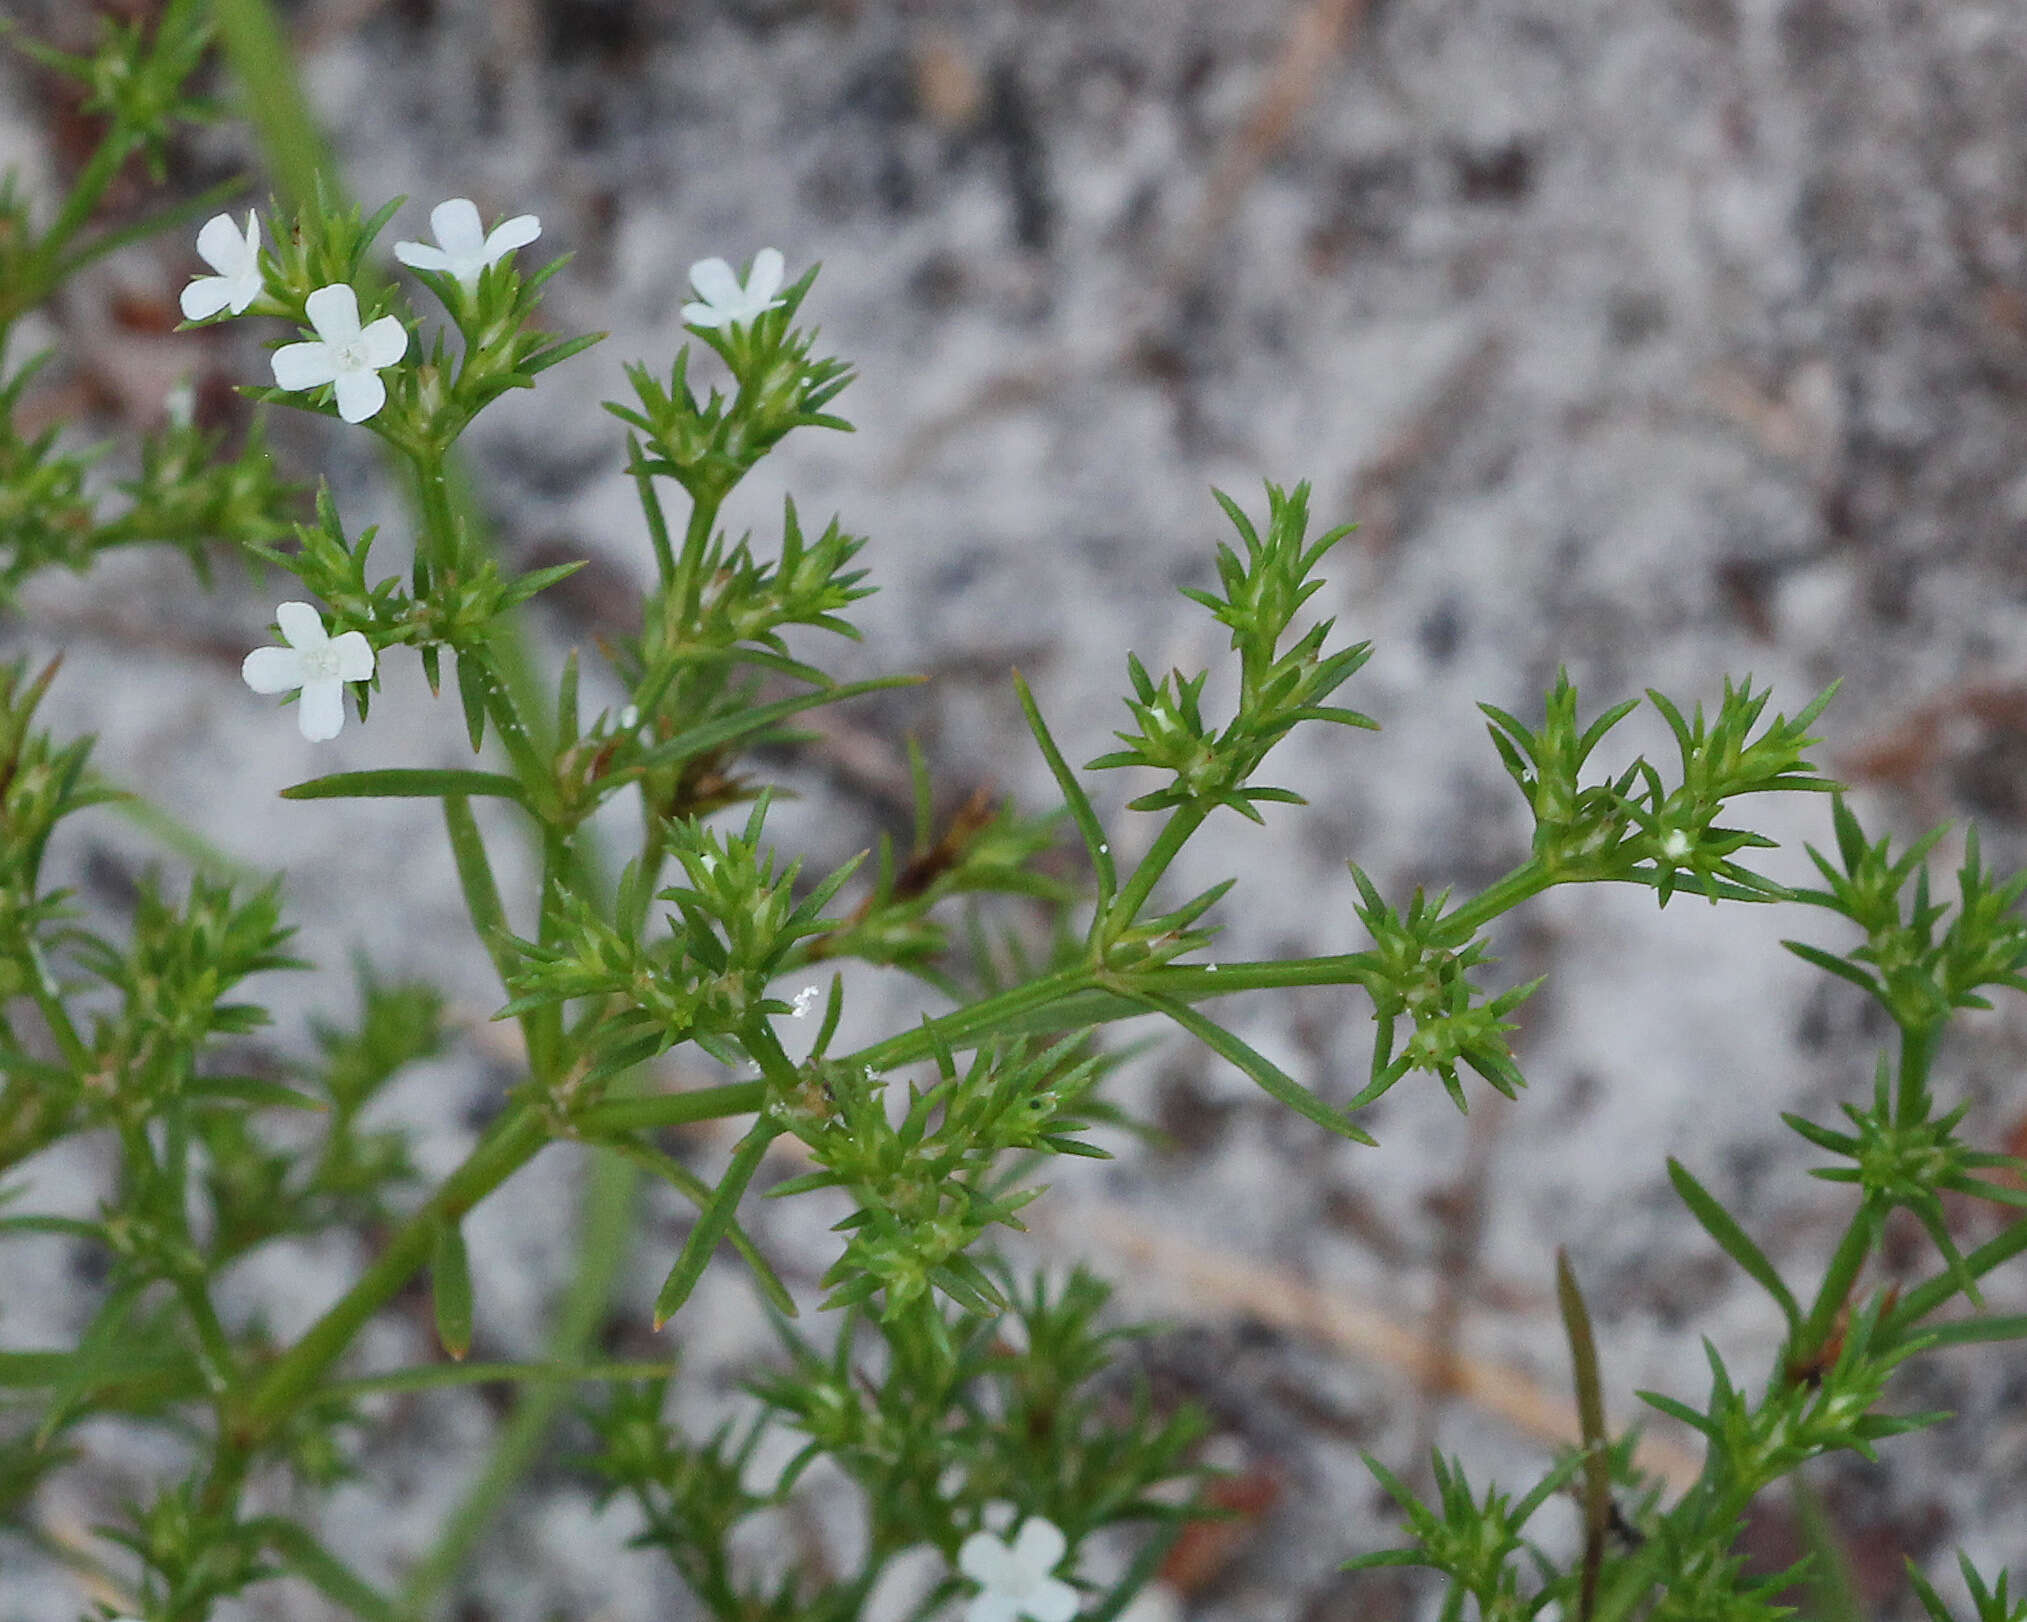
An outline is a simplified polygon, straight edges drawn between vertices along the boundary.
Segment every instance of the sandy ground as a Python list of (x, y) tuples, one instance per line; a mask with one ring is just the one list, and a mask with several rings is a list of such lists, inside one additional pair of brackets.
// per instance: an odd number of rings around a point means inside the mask
[[(1826, 756), (1876, 830), (1975, 816), (2002, 864), (2021, 859), (2027, 804), (2027, 12), (2008, 0), (1100, 0), (887, 4), (871, 0), (306, 0), (292, 10), (306, 78), (358, 193), (412, 198), (393, 235), (416, 235), (441, 196), (543, 218), (542, 246), (576, 253), (549, 301), (550, 324), (612, 337), (485, 418), (466, 446), (510, 551), (592, 557), (591, 581), (540, 617), (555, 650), (617, 627), (651, 566), (608, 416), (627, 360), (669, 361), (690, 261), (773, 246), (824, 269), (807, 309), (861, 376), (840, 404), (860, 432), (793, 441), (728, 515), (768, 534), (782, 493), (867, 535), (878, 584), (845, 671), (925, 670), (931, 688), (856, 708), (788, 777), (805, 794), (780, 827), (814, 861), (842, 859), (892, 822), (903, 738), (920, 736), (953, 803), (986, 781), (1038, 808), (1052, 797), (1006, 679), (1020, 665), (1074, 759), (1106, 747), (1130, 645), (1154, 668), (1216, 662), (1222, 639), (1174, 588), (1209, 581), (1218, 485), (1257, 508), (1261, 479), (1313, 481), (1320, 521), (1359, 520), (1316, 604), (1377, 653), (1346, 695), (1387, 730), (1296, 739), (1276, 767), (1312, 804), (1207, 835), (1178, 870), (1176, 893), (1240, 872), (1221, 954), (1354, 949), (1350, 857), (1390, 892), (1485, 882), (1521, 856), (1527, 831), (1473, 703), (1533, 713), (1559, 665), (1600, 705), (1654, 685), (1687, 704), (1750, 672), (1790, 711), (1838, 677)], [(1391, 1532), (1358, 1450), (1410, 1471), (1432, 1440), (1509, 1485), (1541, 1469), (1566, 1383), (1551, 1259), (1565, 1245), (1591, 1295), (1615, 1423), (1643, 1386), (1701, 1398), (1707, 1335), (1756, 1383), (1779, 1326), (1675, 1203), (1663, 1159), (1687, 1161), (1796, 1276), (1811, 1278), (1848, 1205), (1777, 1118), (1862, 1095), (1881, 1033), (1858, 1000), (1779, 949), (1784, 934), (1839, 944), (1813, 916), (1579, 892), (1539, 901), (1500, 929), (1509, 975), (1549, 975), (1519, 1039), (1529, 1093), (1458, 1116), (1432, 1084), (1405, 1084), (1374, 1113), (1379, 1153), (1329, 1140), (1179, 1042), (1137, 1065), (1120, 1096), (1170, 1130), (1175, 1147), (1064, 1165), (1040, 1211), (1036, 1252), (1122, 1277), (1121, 1308), (1168, 1322), (1140, 1353), (1163, 1389), (1207, 1404), (1250, 1511), (1182, 1599), (1205, 1622), (1423, 1615), (1427, 1588), (1334, 1573)], [(68, 655), (50, 713), (101, 735), (101, 762), (241, 857), (288, 868), (291, 911), (323, 973), (274, 980), (282, 1043), (347, 999), (346, 953), (437, 979), (477, 1014), (489, 996), (433, 822), (413, 808), (284, 805), (272, 790), (323, 769), (459, 761), (457, 717), (398, 667), (367, 725), (316, 751), (234, 675), (272, 601), (229, 570), (207, 596), (169, 559), (39, 585), (0, 651)], [(1900, 1559), (2027, 1563), (2027, 1389), (2011, 1352), (1942, 1355), (1901, 1381), (1896, 1406), (1956, 1410), (1952, 1424), (1814, 1474), (1874, 1617), (1910, 1616)], [(683, 1617), (688, 1601), (560, 1461), (538, 1471), (468, 1585), (468, 1617)], [(253, 379), (253, 335), (160, 336), (112, 321), (123, 300), (168, 300), (195, 262), (173, 241), (116, 260), (50, 314), (69, 386), (142, 419), (180, 372)], [(431, 1401), (367, 1444), (364, 1479), (323, 1510), (325, 1534), (381, 1577), (426, 1543), (496, 1417), (478, 1396)], [(558, 1156), (487, 1207), (473, 1235), (485, 1352), (532, 1352), (568, 1255), (555, 1215), (576, 1173)], [(1325, 1091), (1362, 1082), (1367, 1012), (1354, 996), (1309, 994), (1237, 1007), (1240, 1033)], [(724, 1410), (765, 1336), (747, 1284), (727, 1271), (677, 1325), (697, 1420)], [(2027, 1019), (2010, 1005), (1964, 1026), (1939, 1071), (1993, 1145), (2020, 1126)], [(429, 1167), (454, 1164), (501, 1073), (473, 1042), (395, 1095)], [(276, 434), (293, 467), (331, 479), (350, 525), (407, 523), (355, 433), (288, 417)], [(84, 1310), (59, 1252), (0, 1252), (7, 1344), (47, 1344)], [(246, 1270), (237, 1302), (285, 1332), (306, 1322), (360, 1261), (337, 1246)], [(42, 84), (16, 67), (0, 83), (0, 156), (41, 186), (65, 154)], [(102, 1431), (57, 1513), (85, 1525), (160, 1461), (154, 1445)], [(128, 827), (100, 818), (62, 856), (102, 910), (153, 850)], [(32, 1558), (0, 1570), (0, 1617), (71, 1618), (79, 1593)], [(1802, 841), (1829, 842), (1824, 801), (1759, 806), (1775, 877), (1803, 879)], [(822, 1213), (787, 1202), (757, 1219), (774, 1254), (823, 1256)], [(685, 1218), (658, 1206), (628, 1300), (642, 1314)], [(40, 1168), (52, 1198), (89, 1205), (105, 1166), (81, 1147)], [(225, 125), (180, 155), (190, 184), (244, 163), (244, 135)], [(908, 1020), (911, 993), (867, 983), (854, 1006), (869, 1031)], [(375, 1330), (377, 1359), (429, 1356), (420, 1323)], [(301, 1593), (254, 1594), (246, 1616), (319, 1616)], [(1770, 1563), (1793, 1539), (1778, 1505), (1752, 1531)], [(1117, 839), (1149, 837), (1106, 783)], [(2020, 1278), (1994, 1284), (1994, 1309), (2021, 1310)], [(1625, 748), (1665, 742), (1642, 717)]]

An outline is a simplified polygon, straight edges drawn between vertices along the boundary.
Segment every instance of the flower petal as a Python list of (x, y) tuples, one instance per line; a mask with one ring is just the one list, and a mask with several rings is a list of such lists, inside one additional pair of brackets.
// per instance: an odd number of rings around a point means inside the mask
[(342, 728), (345, 716), (343, 683), (335, 679), (319, 679), (304, 684), (298, 707), (299, 725), (303, 738), (315, 742), (326, 741), (337, 736)]
[(541, 235), (539, 217), (532, 215), (520, 215), (504, 221), (485, 238), (483, 253), (486, 263), (495, 263), (506, 253), (533, 242)]
[(231, 277), (239, 271), (249, 257), (248, 243), (229, 215), (219, 214), (209, 219), (201, 229), (197, 239), (197, 251), (207, 264), (224, 276)]
[(448, 271), (451, 267), (451, 258), (441, 248), (428, 244), (405, 240), (396, 242), (394, 249), (395, 256), (401, 262), (415, 269), (429, 271)]
[(1010, 1558), (1006, 1547), (988, 1532), (978, 1531), (968, 1536), (960, 1548), (957, 1561), (959, 1571), (965, 1576), (987, 1587), (996, 1587), (1004, 1584), (1009, 1574)]
[(292, 648), (308, 653), (323, 650), (330, 642), (321, 614), (313, 605), (298, 601), (279, 603), (276, 612), (276, 621), (286, 642)]
[(331, 345), (314, 340), (284, 345), (271, 353), (270, 362), (277, 386), (286, 390), (306, 390), (332, 382), (337, 374)]
[(476, 205), (468, 198), (451, 198), (437, 205), (431, 210), (430, 220), (433, 233), (448, 255), (456, 257), (470, 257), (484, 251), (485, 235)]
[(269, 646), (253, 650), (245, 658), (242, 665), (242, 678), (254, 692), (262, 694), (284, 693), (304, 684), (301, 656), (291, 648)]
[(306, 298), (306, 312), (319, 337), (334, 346), (342, 346), (356, 339), (361, 331), (356, 294), (350, 284), (336, 283), (316, 289)]
[(1021, 1611), (1035, 1622), (1070, 1622), (1080, 1608), (1081, 1599), (1076, 1589), (1066, 1582), (1048, 1577), (1027, 1594), (1020, 1603)]
[(362, 347), (369, 366), (376, 370), (389, 366), (400, 360), (405, 353), (409, 342), (408, 332), (398, 318), (390, 315), (380, 317), (368, 325), (362, 333)]
[(690, 267), (689, 276), (692, 287), (708, 303), (715, 306), (726, 306), (737, 302), (742, 293), (737, 277), (728, 263), (723, 258), (713, 257), (695, 263)]
[(691, 302), (682, 306), (681, 314), (686, 325), (714, 328), (724, 325), (725, 317), (722, 311), (710, 304)]
[(191, 321), (202, 321), (221, 312), (232, 302), (235, 290), (232, 282), (224, 276), (207, 276), (194, 279), (181, 291), (180, 304), (184, 317)]
[(1028, 1520), (1020, 1530), (1012, 1546), (1013, 1558), (1029, 1569), (1038, 1578), (1045, 1576), (1061, 1561), (1067, 1549), (1067, 1540), (1059, 1528), (1047, 1519), (1037, 1516)]
[(349, 682), (369, 679), (373, 674), (375, 666), (375, 652), (362, 632), (352, 629), (331, 640), (330, 646), (336, 657), (336, 669), (340, 680)]
[(769, 247), (759, 251), (754, 260), (746, 282), (745, 295), (748, 304), (758, 309), (768, 305), (783, 282), (785, 271), (784, 257), (779, 250)]
[(1018, 1622), (1020, 1611), (1019, 1602), (996, 1590), (988, 1589), (973, 1597), (966, 1605), (965, 1622)]
[(369, 371), (345, 371), (335, 378), (335, 395), (340, 417), (349, 424), (367, 421), (380, 410), (386, 400), (386, 389), (376, 372)]

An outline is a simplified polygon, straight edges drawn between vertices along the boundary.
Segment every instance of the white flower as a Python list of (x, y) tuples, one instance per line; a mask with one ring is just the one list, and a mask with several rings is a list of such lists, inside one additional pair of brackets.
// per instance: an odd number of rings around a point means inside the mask
[(743, 324), (781, 303), (775, 296), (784, 278), (784, 257), (777, 249), (765, 248), (756, 255), (743, 288), (726, 260), (716, 257), (697, 262), (689, 268), (690, 282), (703, 301), (688, 303), (682, 309), (683, 320), (690, 325), (716, 328)]
[(957, 1564), (962, 1574), (980, 1584), (981, 1592), (966, 1605), (966, 1622), (1013, 1622), (1026, 1617), (1032, 1622), (1069, 1622), (1080, 1607), (1079, 1595), (1071, 1585), (1050, 1574), (1067, 1550), (1067, 1539), (1053, 1523), (1037, 1516), (1025, 1522), (1010, 1547), (986, 1531), (972, 1533), (960, 1548)]
[(317, 289), (306, 299), (306, 310), (317, 336), (316, 340), (285, 345), (273, 352), (271, 363), (277, 387), (297, 391), (333, 383), (340, 416), (349, 424), (365, 421), (381, 409), (387, 393), (377, 371), (396, 363), (406, 352), (409, 334), (398, 319), (385, 315), (361, 329), (355, 290), (341, 282)]
[(1685, 831), (1675, 828), (1668, 831), (1661, 841), (1661, 847), (1664, 855), (1672, 861), (1681, 862), (1690, 854), (1691, 842)]
[(397, 241), (394, 251), (397, 259), (415, 269), (448, 273), (467, 289), (474, 287), (483, 271), (501, 260), (508, 253), (535, 240), (541, 232), (537, 216), (519, 215), (497, 225), (490, 234), (485, 233), (475, 204), (467, 198), (452, 198), (431, 210), (430, 221), (438, 246), (412, 241)]
[(799, 1020), (805, 1018), (822, 995), (820, 988), (813, 984), (802, 988), (794, 995), (791, 1017)]
[(256, 213), (249, 211), (244, 237), (228, 215), (215, 215), (201, 228), (196, 242), (199, 255), (217, 274), (194, 278), (183, 290), (179, 301), (186, 320), (201, 321), (228, 309), (234, 316), (243, 313), (264, 288), (259, 262), (259, 229)]
[(242, 678), (255, 692), (269, 695), (301, 688), (298, 715), (301, 734), (311, 742), (335, 738), (344, 722), (343, 685), (372, 677), (375, 666), (375, 653), (362, 632), (353, 629), (331, 639), (318, 612), (311, 604), (284, 601), (275, 612), (286, 647), (262, 647), (248, 654), (242, 665)]

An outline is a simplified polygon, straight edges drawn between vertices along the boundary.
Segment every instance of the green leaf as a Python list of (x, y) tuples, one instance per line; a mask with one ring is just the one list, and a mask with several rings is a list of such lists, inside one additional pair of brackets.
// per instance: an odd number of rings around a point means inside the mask
[(61, 1378), (73, 1360), (73, 1354), (68, 1351), (0, 1351), (0, 1389), (16, 1389), (31, 1388), (52, 1384)]
[(1721, 1445), (1721, 1434), (1709, 1417), (1668, 1395), (1639, 1389), (1635, 1394), (1638, 1399), (1661, 1412), (1693, 1428)]
[(1872, 977), (1846, 959), (1805, 943), (1785, 939), (1780, 943), (1794, 955), (1826, 972), (1845, 980), (1876, 997), (1880, 995), (1880, 987)]
[(1187, 1004), (1167, 997), (1124, 987), (1125, 995), (1166, 1016), (1245, 1073), (1268, 1094), (1311, 1121), (1353, 1141), (1376, 1147), (1376, 1140), (1240, 1039)]
[(324, 1101), (283, 1085), (252, 1076), (195, 1077), (184, 1087), (184, 1096), (195, 1099), (216, 1099), (249, 1104), (258, 1107), (276, 1107), (321, 1112), (328, 1108)]
[(676, 1364), (636, 1362), (601, 1364), (481, 1362), (427, 1364), (354, 1379), (333, 1381), (304, 1396), (305, 1406), (343, 1405), (373, 1395), (402, 1394), (448, 1387), (495, 1383), (619, 1383), (664, 1378), (676, 1373)]
[(459, 1222), (447, 1220), (438, 1227), (431, 1268), (436, 1325), (441, 1343), (452, 1358), (461, 1362), (469, 1352), (473, 1328), (473, 1299), (468, 1255)]
[(368, 1622), (404, 1622), (400, 1608), (336, 1558), (303, 1527), (280, 1517), (261, 1517), (245, 1522), (243, 1530), (258, 1536), (286, 1568), (305, 1580), (344, 1610)]
[(464, 794), (449, 794), (443, 798), (443, 812), (456, 868), (472, 924), (494, 965), (504, 988), (520, 963), (510, 943), (512, 938), (483, 839)]
[[(712, 1191), (705, 1181), (668, 1155), (627, 1137), (590, 1140), (630, 1161), (679, 1190), (703, 1211), (710, 1206)], [(798, 1308), (780, 1277), (736, 1221), (728, 1224), (724, 1235), (754, 1275), (768, 1303), (785, 1318), (798, 1317)]]
[(1105, 835), (1092, 804), (1053, 739), (1021, 673), (1015, 669), (1012, 677), (1024, 714), (1078, 828), (1097, 877), (1099, 889), (1097, 916), (1103, 918), (1116, 891), (1116, 872)]
[(1671, 1180), (1677, 1192), (1705, 1230), (1734, 1261), (1772, 1296), (1782, 1311), (1791, 1335), (1799, 1328), (1800, 1316), (1797, 1302), (1771, 1262), (1737, 1222), (1680, 1162), (1671, 1157), (1667, 1163)]
[(652, 770), (673, 766), (742, 737), (765, 730), (795, 714), (882, 690), (919, 685), (922, 677), (900, 675), (826, 687), (821, 690), (723, 716), (687, 730), (642, 755), (637, 765)]
[(1957, 1345), (2027, 1338), (2027, 1315), (1982, 1315), (1977, 1317), (1923, 1326), (1921, 1336), (1925, 1343), (1940, 1346)]
[(475, 655), (460, 650), (457, 657), (457, 666), (460, 700), (472, 749), (476, 755), (482, 747), (486, 721), (486, 676), (480, 661)]
[(521, 362), (521, 371), (532, 376), (576, 355), (601, 341), (608, 335), (604, 331), (585, 334), (548, 346)]
[(776, 1122), (764, 1117), (757, 1121), (736, 1149), (721, 1182), (709, 1198), (655, 1301), (652, 1327), (658, 1332), (681, 1306), (694, 1289), (716, 1247), (730, 1229), (741, 1197), (775, 1136), (783, 1129)]
[(441, 798), (449, 795), (509, 798), (526, 807), (528, 803), (523, 787), (513, 776), (473, 770), (413, 768), (388, 768), (334, 774), (295, 785), (280, 791), (283, 799), (310, 800), (341, 798)]

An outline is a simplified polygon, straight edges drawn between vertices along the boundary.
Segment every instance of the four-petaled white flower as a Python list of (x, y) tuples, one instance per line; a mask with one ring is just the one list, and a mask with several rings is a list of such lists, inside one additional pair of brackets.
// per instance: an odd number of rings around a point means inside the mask
[(689, 273), (691, 284), (703, 301), (685, 304), (682, 310), (683, 320), (690, 325), (714, 328), (744, 324), (782, 302), (775, 296), (785, 278), (784, 256), (774, 248), (765, 248), (756, 255), (743, 286), (725, 259), (713, 257), (691, 265)]
[(183, 289), (179, 303), (186, 319), (199, 322), (226, 310), (235, 315), (243, 313), (264, 288), (259, 262), (259, 228), (256, 213), (249, 211), (244, 236), (228, 214), (215, 215), (201, 228), (196, 242), (199, 255), (217, 274), (195, 278)]
[(1051, 1574), (1068, 1547), (1063, 1533), (1050, 1521), (1036, 1516), (1025, 1523), (1010, 1546), (986, 1531), (971, 1534), (959, 1549), (958, 1569), (982, 1588), (966, 1605), (966, 1622), (1016, 1622), (1023, 1617), (1033, 1622), (1069, 1622), (1081, 1604), (1075, 1588)]
[(815, 985), (808, 985), (799, 990), (793, 998), (791, 1017), (799, 1020), (806, 1017), (822, 995), (820, 988)]
[(287, 647), (262, 647), (247, 654), (242, 667), (243, 680), (257, 693), (274, 694), (301, 688), (297, 714), (302, 735), (311, 742), (329, 740), (340, 732), (344, 719), (343, 684), (372, 677), (376, 654), (362, 632), (354, 630), (330, 638), (319, 612), (310, 604), (292, 601), (279, 604), (275, 616)]
[(524, 214), (505, 221), (486, 234), (475, 204), (467, 198), (452, 198), (431, 209), (430, 222), (438, 245), (409, 241), (397, 241), (394, 250), (397, 259), (415, 269), (448, 273), (467, 289), (474, 288), (482, 272), (512, 251), (534, 241), (540, 234), (539, 217)]
[(317, 339), (285, 345), (273, 352), (270, 361), (277, 386), (296, 391), (333, 383), (340, 416), (348, 423), (365, 422), (385, 404), (386, 389), (377, 372), (396, 363), (406, 352), (409, 334), (397, 317), (383, 316), (361, 329), (356, 294), (350, 285), (338, 283), (316, 289), (305, 302)]

